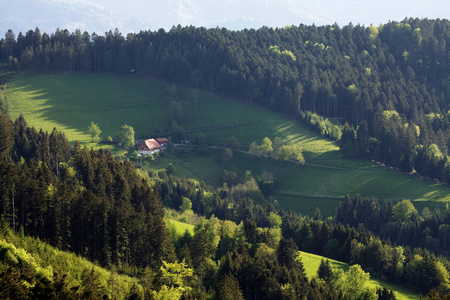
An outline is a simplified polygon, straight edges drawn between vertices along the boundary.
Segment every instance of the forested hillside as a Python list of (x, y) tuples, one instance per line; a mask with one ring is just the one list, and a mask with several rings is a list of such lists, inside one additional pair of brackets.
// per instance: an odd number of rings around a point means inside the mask
[[(297, 121), (301, 120), (319, 128), (323, 125), (342, 128), (342, 134), (321, 133), (338, 140), (342, 154), (380, 161), (390, 166), (450, 183), (450, 162), (448, 158), (450, 144), (449, 109), (450, 50), (445, 46), (450, 35), (450, 22), (446, 20), (406, 19), (379, 26), (290, 26), (283, 28), (234, 31), (218, 28), (173, 27), (170, 31), (142, 32), (123, 37), (118, 30), (101, 35), (61, 30), (41, 34), (38, 28), (16, 35), (10, 30), (0, 42), (0, 56), (2, 71), (0, 97), (0, 210), (3, 239), (11, 232), (38, 238), (62, 250), (69, 250), (101, 265), (137, 277), (144, 288), (128, 298), (163, 299), (228, 299), (291, 299), (295, 298), (318, 299), (393, 299), (393, 294), (387, 290), (356, 289), (351, 277), (366, 278), (369, 274), (437, 298), (450, 290), (449, 233), (449, 208), (433, 211), (425, 208), (420, 214), (408, 200), (394, 204), (388, 200), (381, 205), (374, 199), (347, 196), (340, 204), (335, 218), (323, 219), (319, 210), (311, 217), (276, 209), (272, 204), (262, 205), (264, 181), (260, 185), (250, 172), (218, 188), (173, 176), (173, 169), (139, 175), (130, 160), (114, 158), (109, 151), (96, 151), (69, 144), (63, 133), (55, 129), (50, 133), (30, 127), (23, 116), (13, 121), (8, 115), (8, 101), (5, 91), (8, 85), (8, 71), (27, 72), (136, 73), (229, 96), (283, 113)], [(0, 283), (4, 282), (2, 294), (20, 290), (29, 265), (11, 254), (14, 248), (4, 243), (7, 250), (0, 251)], [(326, 265), (311, 281), (307, 278), (298, 250), (319, 254), (354, 265), (347, 274), (334, 274)], [(178, 211), (201, 215), (195, 225), (193, 234), (170, 234), (164, 220), (164, 205)], [(26, 285), (28, 296), (33, 297), (38, 280), (33, 279)], [(88, 298), (73, 290), (73, 298)], [(172, 121), (172, 126), (184, 131), (179, 124)]]
[(164, 223), (164, 209), (157, 191), (151, 187), (135, 172), (132, 164), (115, 160), (110, 153), (92, 151), (77, 145), (72, 149), (63, 135), (55, 129), (51, 134), (28, 127), (24, 119), (20, 118), (13, 124), (6, 116), (2, 115), (0, 178), (1, 214), (10, 220), (13, 232), (21, 228), (25, 234), (40, 238), (63, 250), (70, 250), (98, 262), (103, 266), (118, 265), (148, 265), (158, 270), (162, 259), (168, 260), (173, 254)]
[(284, 28), (263, 28), (256, 30), (230, 31), (224, 28), (209, 29), (177, 26), (167, 32), (162, 29), (154, 32), (148, 31), (122, 36), (119, 31), (107, 32), (104, 36), (77, 31), (58, 30), (53, 33), (42, 33), (37, 29), (16, 35), (10, 30), (1, 41), (1, 58), (15, 70), (74, 72), (111, 72), (126, 73), (135, 72), (177, 83), (205, 89), (263, 105), (297, 118), (301, 110), (315, 112), (327, 118), (337, 118), (359, 129), (356, 142), (349, 136), (344, 137), (345, 153), (352, 156), (370, 157), (409, 171), (413, 168), (424, 175), (448, 182), (450, 178), (447, 156), (450, 140), (447, 94), (450, 58), (450, 53), (446, 45), (450, 37), (450, 24), (449, 20), (406, 19), (401, 22), (392, 22), (378, 27), (353, 25), (340, 26), (288, 26)]
[[(304, 273), (303, 265), (298, 256), (298, 245), (291, 239), (284, 239), (281, 234), (282, 219), (273, 208), (253, 205), (251, 198), (261, 193), (251, 178), (246, 185), (254, 185), (252, 193), (238, 192), (239, 185), (235, 188), (236, 194), (227, 195), (226, 191), (215, 191), (210, 187), (196, 187), (196, 194), (203, 199), (203, 214), (211, 217), (196, 224), (193, 236), (188, 231), (182, 237), (170, 236), (164, 221), (164, 209), (156, 187), (164, 191), (165, 203), (170, 198), (173, 207), (186, 210), (194, 209), (199, 212), (197, 201), (182, 185), (173, 190), (176, 179), (169, 177), (163, 172), (152, 179), (159, 185), (153, 186), (139, 176), (131, 163), (114, 159), (112, 155), (101, 150), (97, 152), (68, 144), (64, 136), (55, 129), (51, 134), (28, 127), (22, 116), (13, 123), (8, 116), (0, 113), (0, 209), (1, 213), (0, 254), (0, 294), (15, 298), (32, 298), (42, 295), (52, 298), (92, 299), (104, 295), (113, 297), (113, 282), (106, 287), (100, 283), (94, 271), (85, 270), (81, 278), (81, 287), (70, 288), (59, 265), (59, 273), (52, 274), (51, 263), (42, 271), (30, 254), (11, 245), (11, 233), (19, 232), (45, 241), (59, 249), (72, 251), (106, 267), (137, 276), (143, 286), (143, 291), (135, 287), (127, 297), (151, 299), (212, 298), (225, 299), (231, 293), (235, 299), (268, 297), (281, 299), (294, 297), (347, 299), (351, 297), (344, 288), (314, 280), (309, 281)], [(210, 215), (212, 207), (226, 210), (234, 206), (242, 212), (241, 216), (231, 217), (235, 221), (247, 220), (239, 225), (231, 221), (222, 221)], [(195, 207), (185, 196), (180, 198), (184, 206), (177, 207), (179, 194), (194, 198)], [(36, 251), (45, 256), (50, 255), (34, 246), (28, 251)], [(375, 295), (374, 290), (360, 292)], [(256, 222), (265, 228), (258, 228)]]
[[(1, 114), (0, 190), (2, 225), (1, 237), (8, 240), (9, 230), (40, 238), (60, 249), (72, 251), (102, 265), (138, 277), (144, 291), (134, 289), (131, 297), (142, 296), (146, 299), (164, 299), (164, 295), (175, 298), (183, 297), (226, 299), (225, 295), (233, 292), (236, 299), (268, 298), (285, 299), (304, 297), (311, 299), (351, 299), (353, 291), (362, 297), (393, 296), (387, 291), (361, 288), (355, 291), (349, 274), (336, 273), (325, 278), (308, 280), (298, 250), (314, 253), (361, 266), (372, 275), (426, 294), (434, 287), (444, 294), (449, 290), (448, 260), (422, 248), (411, 249), (401, 238), (393, 236), (391, 242), (382, 240), (366, 231), (363, 225), (358, 225), (359, 230), (336, 223), (331, 219), (323, 220), (318, 211), (313, 219), (254, 203), (262, 194), (254, 178), (250, 176), (234, 186), (215, 189), (211, 186), (173, 177), (163, 171), (158, 174), (150, 173), (153, 185), (139, 177), (131, 163), (114, 159), (109, 153), (70, 146), (56, 129), (50, 134), (28, 127), (24, 119), (20, 118), (13, 123), (7, 115)], [(24, 258), (10, 256), (20, 252), (5, 244), (0, 256), (0, 280), (6, 284), (1, 291), (6, 294), (16, 292), (32, 295), (47, 286), (47, 291), (57, 288), (51, 282), (66, 284), (59, 273), (52, 276), (50, 267), (44, 280), (27, 268), (31, 263), (17, 263)], [(193, 233), (169, 234), (163, 218), (164, 211), (158, 190), (165, 205), (183, 212), (197, 213), (208, 217), (197, 222)], [(393, 226), (406, 225), (413, 218), (420, 219), (420, 215), (413, 216), (401, 209), (395, 216)], [(343, 210), (359, 209), (346, 201), (338, 212), (337, 221), (346, 222), (342, 218)], [(87, 288), (84, 282), (80, 289), (73, 289), (73, 298), (85, 299), (79, 294)], [(398, 210), (396, 206), (383, 205), (382, 216)], [(97, 282), (93, 288), (96, 293), (109, 293), (101, 285)], [(30, 284), (27, 289), (18, 289), (24, 277)], [(88, 270), (83, 273), (94, 281), (95, 273)], [(359, 212), (368, 216), (370, 212), (361, 208)], [(441, 216), (448, 219), (449, 211), (445, 210)], [(351, 270), (363, 272), (358, 266)], [(61, 292), (71, 293), (66, 288)], [(428, 231), (433, 235), (435, 228)]]

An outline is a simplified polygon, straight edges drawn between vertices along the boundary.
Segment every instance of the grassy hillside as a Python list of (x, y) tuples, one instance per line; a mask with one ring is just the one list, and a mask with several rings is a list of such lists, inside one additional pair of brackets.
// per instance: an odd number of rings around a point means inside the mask
[[(59, 75), (15, 75), (8, 85), (7, 94), (9, 112), (12, 118), (17, 118), (22, 112), (30, 125), (49, 131), (56, 127), (65, 132), (69, 140), (84, 142), (91, 141), (86, 129), (92, 120), (103, 130), (101, 137), (113, 136), (122, 123), (134, 127), (137, 137), (145, 137), (154, 127), (167, 127), (167, 111), (171, 101), (165, 95), (166, 85), (143, 77), (133, 76), (103, 75), (91, 74)], [(283, 140), (302, 144), (304, 150), (314, 154), (337, 150), (334, 144), (318, 137), (310, 131), (284, 118), (265, 109), (200, 91), (197, 100), (190, 89), (178, 88), (176, 100), (182, 102), (185, 119), (185, 127), (190, 135), (200, 134), (206, 137), (207, 144), (224, 145), (227, 138), (235, 136), (245, 149), (253, 140), (260, 141), (266, 136), (273, 138), (278, 135)]]
[[(371, 288), (381, 287), (385, 286), (393, 290), (397, 299), (399, 300), (414, 299), (419, 299), (419, 295), (410, 291), (406, 289), (371, 277), (369, 284)], [(321, 256), (305, 252), (301, 252), (300, 256), (305, 269), (306, 275), (310, 278), (317, 276), (317, 271), (319, 267), (321, 260), (326, 258)], [(330, 264), (332, 268), (336, 270), (341, 269), (346, 272), (349, 268), (348, 264), (330, 259)]]
[[(197, 96), (192, 90), (178, 87), (176, 100), (181, 102), (185, 120), (186, 133), (191, 139), (196, 135), (202, 135), (209, 145), (226, 147), (228, 138), (236, 138), (242, 150), (247, 150), (252, 140), (260, 144), (264, 137), (281, 138), (284, 143), (292, 142), (302, 147), (307, 164), (302, 166), (266, 159), (251, 160), (247, 154), (234, 151), (233, 160), (226, 164), (219, 161), (222, 150), (212, 148), (207, 156), (199, 156), (194, 154), (176, 155), (166, 155), (162, 160), (143, 163), (157, 170), (163, 169), (170, 163), (175, 164), (178, 175), (199, 179), (215, 185), (222, 185), (220, 178), (223, 169), (231, 169), (241, 175), (248, 169), (256, 176), (264, 170), (270, 171), (281, 184), (273, 196), (284, 209), (292, 209), (305, 214), (311, 214), (319, 206), (324, 215), (333, 215), (340, 199), (346, 194), (359, 193), (364, 196), (374, 196), (380, 200), (390, 198), (394, 201), (400, 201), (405, 198), (415, 201), (419, 208), (426, 206), (439, 206), (450, 200), (450, 191), (447, 187), (406, 174), (387, 169), (366, 161), (348, 159), (341, 156), (335, 144), (320, 137), (305, 127), (284, 117), (257, 106), (228, 99), (200, 91)], [(7, 92), (8, 109), (13, 119), (23, 113), (30, 125), (50, 131), (55, 127), (63, 131), (71, 141), (77, 140), (90, 147), (99, 148), (98, 144), (91, 142), (86, 128), (93, 120), (102, 130), (101, 138), (112, 136), (123, 123), (134, 127), (137, 138), (146, 138), (154, 127), (167, 128), (167, 112), (171, 101), (165, 95), (166, 85), (146, 78), (133, 75), (124, 76), (103, 74), (47, 75), (17, 75), (9, 82)]]
[(117, 299), (123, 299), (130, 290), (133, 284), (140, 286), (137, 279), (124, 275), (115, 273), (95, 265), (87, 260), (69, 252), (61, 251), (37, 239), (8, 234), (5, 236), (0, 236), (0, 270), (9, 265), (18, 268), (25, 268), (30, 267), (40, 276), (45, 276), (51, 280), (55, 272), (62, 274), (66, 274), (66, 281), (69, 288), (80, 286), (83, 271), (87, 270), (91, 272), (92, 268), (97, 275), (102, 286), (106, 287), (108, 293), (117, 297)]

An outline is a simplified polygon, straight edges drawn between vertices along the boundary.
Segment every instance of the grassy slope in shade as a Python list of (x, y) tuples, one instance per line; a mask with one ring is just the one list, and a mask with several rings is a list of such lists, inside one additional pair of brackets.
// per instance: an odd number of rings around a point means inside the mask
[[(302, 166), (266, 159), (251, 160), (248, 155), (235, 151), (232, 162), (225, 165), (219, 161), (221, 150), (211, 150), (208, 156), (184, 155), (168, 155), (159, 161), (143, 163), (157, 169), (163, 169), (171, 162), (176, 165), (177, 174), (201, 180), (214, 185), (221, 185), (220, 177), (224, 168), (234, 170), (241, 176), (248, 169), (256, 176), (264, 170), (270, 171), (281, 184), (273, 195), (285, 210), (291, 209), (304, 214), (312, 214), (318, 206), (324, 215), (333, 215), (340, 199), (346, 194), (359, 193), (364, 196), (374, 196), (381, 201), (389, 197), (395, 202), (405, 198), (415, 201), (419, 208), (426, 206), (435, 207), (450, 200), (450, 188), (403, 173), (392, 171), (367, 161), (355, 160), (341, 157), (335, 144), (318, 136), (307, 128), (267, 109), (200, 91), (196, 101), (192, 90), (179, 87), (177, 98), (182, 104), (188, 136), (203, 135), (209, 145), (227, 146), (227, 138), (235, 137), (240, 143), (243, 150), (247, 150), (252, 141), (260, 142), (266, 136), (272, 139), (279, 137), (285, 142), (296, 143), (303, 148), (307, 164)], [(100, 126), (102, 139), (113, 135), (122, 124), (134, 126), (137, 138), (145, 138), (154, 127), (165, 128), (168, 108), (170, 104), (165, 95), (165, 84), (135, 75), (88, 74), (62, 75), (20, 75), (16, 74), (8, 85), (7, 96), (10, 113), (13, 119), (23, 113), (29, 125), (50, 131), (55, 127), (63, 131), (71, 141), (77, 140), (90, 147), (101, 148), (97, 143), (90, 143), (87, 127), (93, 121)]]
[[(369, 284), (371, 288), (381, 287), (385, 286), (393, 290), (397, 299), (399, 300), (414, 299), (419, 299), (419, 296), (415, 293), (402, 287), (397, 286), (371, 277)], [(321, 256), (305, 252), (301, 252), (300, 256), (305, 269), (306, 275), (310, 278), (317, 276), (317, 271), (319, 267), (321, 259), (327, 259)], [(347, 272), (349, 268), (349, 265), (345, 263), (330, 259), (329, 259), (331, 267), (336, 270), (337, 269), (341, 269)]]

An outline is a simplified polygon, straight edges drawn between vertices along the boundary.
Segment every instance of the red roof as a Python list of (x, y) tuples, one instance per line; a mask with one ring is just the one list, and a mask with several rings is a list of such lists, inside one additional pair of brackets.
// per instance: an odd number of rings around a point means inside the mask
[(160, 144), (166, 144), (168, 143), (168, 139), (166, 138), (155, 138), (156, 141)]
[(156, 149), (161, 149), (161, 147), (159, 143), (154, 139), (147, 139), (149, 140), (141, 141), (138, 145), (138, 150), (143, 151), (152, 151)]

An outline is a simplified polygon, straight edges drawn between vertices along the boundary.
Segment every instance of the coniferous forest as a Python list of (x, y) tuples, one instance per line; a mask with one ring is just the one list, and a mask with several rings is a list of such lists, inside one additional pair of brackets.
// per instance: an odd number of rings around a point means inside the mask
[[(0, 96), (0, 235), (5, 241), (12, 234), (37, 238), (59, 249), (72, 252), (104, 267), (138, 278), (141, 286), (125, 295), (129, 299), (395, 299), (390, 289), (356, 289), (352, 277), (364, 278), (364, 271), (385, 281), (409, 288), (433, 300), (450, 296), (450, 209), (418, 211), (408, 199), (395, 204), (389, 200), (348, 196), (341, 201), (334, 217), (323, 219), (319, 211), (313, 216), (304, 216), (258, 201), (264, 196), (255, 178), (249, 175), (229, 186), (217, 187), (173, 176), (169, 170), (140, 175), (130, 161), (116, 158), (108, 151), (96, 151), (69, 142), (56, 127), (51, 133), (29, 127), (24, 116), (11, 121), (5, 100)], [(117, 30), (101, 34), (57, 29), (54, 33), (41, 33), (38, 28), (22, 33), (7, 32), (0, 42), (0, 60), (7, 65), (0, 84), (7, 84), (9, 72), (68, 73), (134, 73), (231, 97), (265, 107), (317, 128), (320, 133), (336, 141), (345, 156), (372, 160), (445, 183), (450, 183), (450, 106), (450, 46), (450, 20), (407, 19), (378, 26), (293, 26), (235, 31), (219, 28), (174, 27), (170, 30), (144, 31), (124, 36)], [(32, 300), (45, 294), (50, 298), (94, 299), (100, 296), (115, 298), (96, 284), (88, 294), (85, 289), (69, 288), (57, 274), (45, 281), (28, 266), (15, 262), (10, 253), (0, 247), (0, 296)], [(320, 255), (352, 265), (347, 274), (335, 274), (324, 260), (315, 279), (307, 278), (298, 250)], [(202, 217), (191, 233), (177, 236), (169, 230), (164, 217), (166, 209), (189, 210)], [(338, 125), (329, 124), (327, 119), (337, 120)], [(339, 127), (336, 131), (319, 128)]]

